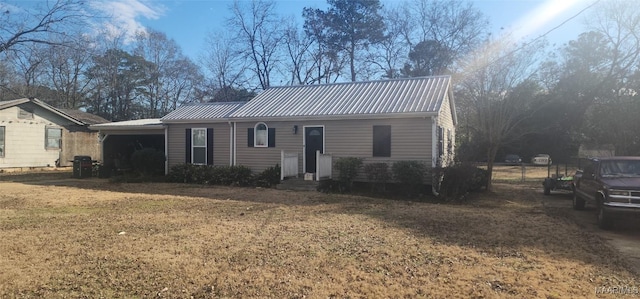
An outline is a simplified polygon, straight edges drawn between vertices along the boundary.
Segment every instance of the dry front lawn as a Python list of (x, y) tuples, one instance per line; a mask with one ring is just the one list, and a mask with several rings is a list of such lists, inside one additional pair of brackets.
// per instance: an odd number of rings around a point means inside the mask
[(136, 297), (193, 298), (231, 297), (240, 298), (416, 298), (486, 298), (507, 297), (530, 298), (563, 298), (596, 297), (595, 288), (602, 286), (640, 286), (638, 279), (626, 266), (626, 261), (601, 240), (562, 215), (546, 209), (541, 205), (539, 184), (496, 183), (497, 193), (482, 195), (471, 203), (459, 205), (376, 199), (353, 196), (258, 189), (195, 186), (175, 184), (117, 184), (98, 179), (74, 180), (65, 175), (61, 177), (0, 177), (0, 297), (51, 297), (126, 298)]

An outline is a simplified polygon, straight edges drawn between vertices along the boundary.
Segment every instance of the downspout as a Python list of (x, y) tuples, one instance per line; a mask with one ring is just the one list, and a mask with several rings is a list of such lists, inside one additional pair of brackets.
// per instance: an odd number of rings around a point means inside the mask
[(234, 156), (234, 141), (233, 143), (234, 132), (233, 123), (230, 121), (228, 122), (230, 131), (229, 140), (230, 144), (229, 153), (229, 160), (230, 166), (233, 166)]
[(233, 164), (234, 166), (237, 165), (237, 123), (235, 122), (233, 122)]
[(168, 126), (164, 126), (164, 143), (165, 161), (165, 175), (168, 175), (169, 171), (168, 150)]
[(432, 194), (435, 196), (439, 196), (439, 194), (435, 188), (433, 171), (436, 167), (437, 163), (438, 148), (437, 125), (437, 120), (436, 118), (432, 116), (432, 149)]

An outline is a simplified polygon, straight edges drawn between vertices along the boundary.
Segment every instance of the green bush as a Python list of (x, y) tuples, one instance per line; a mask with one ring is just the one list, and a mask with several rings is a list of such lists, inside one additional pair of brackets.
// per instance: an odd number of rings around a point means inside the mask
[(349, 191), (352, 189), (353, 181), (357, 175), (359, 169), (362, 165), (362, 159), (353, 157), (343, 157), (336, 160), (335, 167), (338, 172), (338, 180), (342, 186), (340, 191)]
[(469, 192), (480, 190), (482, 187), (486, 186), (488, 175), (487, 170), (481, 169), (469, 164), (461, 164), (441, 169), (437, 171), (441, 180), (439, 191), (440, 197), (449, 199), (458, 200), (463, 199), (465, 195)]
[(185, 164), (179, 164), (171, 167), (167, 176), (167, 181), (172, 182), (183, 183), (187, 183), (204, 184), (211, 183), (210, 181), (212, 177), (211, 172), (212, 167), (203, 165)]
[(227, 179), (231, 181), (229, 185), (236, 186), (249, 186), (253, 185), (254, 180), (251, 169), (242, 165), (237, 166), (229, 166), (229, 176)]
[(270, 167), (266, 169), (260, 173), (255, 177), (255, 182), (256, 186), (261, 187), (269, 188), (276, 185), (280, 183), (281, 168), (278, 164), (276, 166)]
[(391, 173), (389, 172), (389, 168), (387, 163), (373, 163), (365, 165), (364, 170), (371, 185), (371, 191), (379, 190), (386, 191), (386, 184), (391, 178)]
[(245, 166), (213, 166), (186, 164), (172, 166), (166, 179), (171, 182), (218, 185), (237, 186), (251, 186), (253, 183), (253, 176), (251, 172), (251, 169)]
[(165, 163), (165, 155), (163, 151), (160, 151), (153, 148), (143, 148), (143, 149), (134, 151), (131, 158), (133, 169), (137, 174), (145, 176), (160, 175), (164, 175)]
[(424, 184), (424, 180), (427, 168), (423, 163), (416, 161), (396, 161), (392, 166), (392, 171), (394, 179), (399, 182), (402, 188), (406, 193), (407, 196), (412, 196), (420, 193), (420, 191)]

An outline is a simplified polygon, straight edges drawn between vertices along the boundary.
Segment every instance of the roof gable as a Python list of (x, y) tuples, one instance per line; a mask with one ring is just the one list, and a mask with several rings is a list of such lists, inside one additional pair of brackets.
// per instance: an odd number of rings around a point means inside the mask
[(265, 90), (247, 103), (228, 116), (232, 118), (259, 118), (306, 117), (359, 116), (421, 113), (419, 114), (437, 114), (445, 98), (450, 92), (450, 76), (435, 76), (429, 77), (362, 82), (276, 87)]
[(18, 99), (7, 101), (0, 101), (0, 110), (27, 103), (31, 103), (40, 107), (76, 124), (82, 126), (86, 124), (83, 122), (65, 113), (60, 110), (53, 107), (37, 99), (33, 98), (31, 99), (27, 98)]

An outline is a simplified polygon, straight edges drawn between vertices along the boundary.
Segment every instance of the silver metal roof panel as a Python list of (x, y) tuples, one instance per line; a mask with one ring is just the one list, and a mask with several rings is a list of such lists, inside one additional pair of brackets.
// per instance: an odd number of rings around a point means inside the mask
[(434, 76), (428, 77), (362, 82), (294, 86), (274, 87), (263, 91), (243, 106), (227, 115), (231, 118), (299, 117), (314, 116), (334, 116), (396, 114), (411, 113), (434, 113), (438, 111), (450, 88), (451, 76)]
[(246, 103), (247, 102), (216, 102), (214, 103), (205, 103), (193, 104), (180, 107), (161, 118), (162, 121), (172, 122), (170, 121), (190, 120), (225, 119), (233, 112)]

